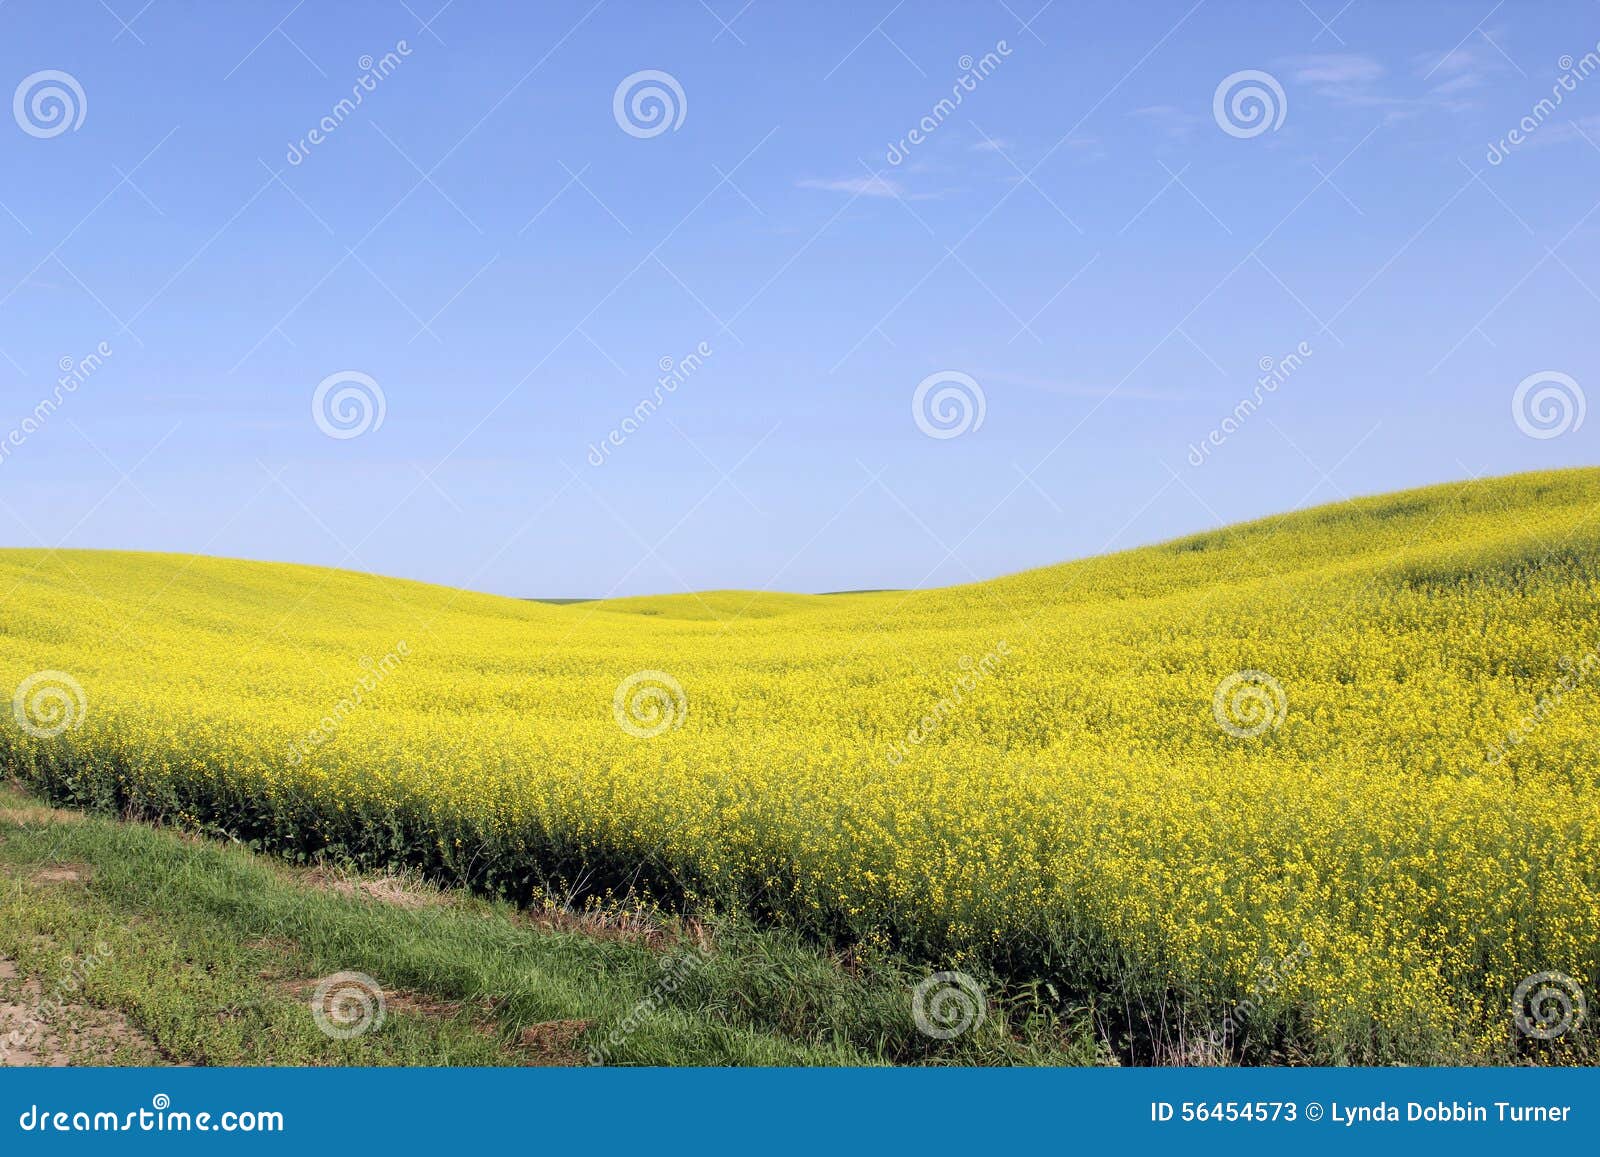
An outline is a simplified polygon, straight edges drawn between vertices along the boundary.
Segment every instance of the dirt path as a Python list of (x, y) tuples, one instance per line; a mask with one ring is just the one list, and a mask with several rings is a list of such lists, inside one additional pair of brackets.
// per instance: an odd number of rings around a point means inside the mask
[(38, 980), (21, 976), (12, 960), (0, 956), (0, 1066), (58, 1066), (119, 1062), (160, 1063), (160, 1055), (152, 1043), (120, 1014), (68, 999), (59, 989), (47, 992)]

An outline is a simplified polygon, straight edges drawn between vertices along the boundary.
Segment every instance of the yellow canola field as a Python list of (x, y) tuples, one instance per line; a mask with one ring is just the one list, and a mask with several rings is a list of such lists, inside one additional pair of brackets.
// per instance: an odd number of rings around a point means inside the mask
[(1063, 999), (1088, 999), (1170, 1037), (1215, 1031), (1257, 1055), (1282, 1047), (1313, 1061), (1505, 1056), (1518, 1040), (1510, 1002), (1527, 976), (1558, 971), (1600, 999), (1600, 470), (1577, 470), (1457, 484), (1331, 506), (968, 586), (908, 593), (808, 596), (729, 592), (551, 606), (319, 568), (140, 553), (0, 550), (0, 693), (16, 693), (0, 725), (0, 760), (64, 801), (162, 816), (299, 856), (330, 852), (373, 864), (404, 864), (518, 897), (542, 888), (681, 890), (834, 938), (885, 942), (930, 960), (1052, 982)]

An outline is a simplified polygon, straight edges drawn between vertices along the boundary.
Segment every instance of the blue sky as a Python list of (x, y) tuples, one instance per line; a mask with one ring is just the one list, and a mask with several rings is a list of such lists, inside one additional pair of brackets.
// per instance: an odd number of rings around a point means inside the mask
[[(1600, 75), (1574, 79), (1600, 40), (1595, 4), (1194, 4), (692, 2), (504, 4), (416, 0), (339, 4), (12, 0), (0, 7), (0, 72), (8, 92), (47, 69), (70, 76), (68, 125), (23, 101), (0, 125), (0, 438), (0, 543), (194, 552), (330, 564), (518, 595), (587, 596), (730, 587), (817, 590), (958, 583), (1349, 495), (1459, 478), (1592, 462), (1600, 418), (1525, 433), (1512, 411), (1518, 385), (1536, 374), (1574, 403), (1600, 376)], [(328, 437), (311, 412), (318, 383), (349, 370), (376, 384), (384, 412), (356, 437)], [(919, 382), (937, 374), (974, 407), (957, 436), (929, 437), (912, 413)], [(618, 85), (645, 69), (672, 77), (673, 124), (616, 119)], [(1273, 81), (1267, 123), (1216, 119), (1218, 85), (1248, 69)], [(22, 424), (102, 342), (111, 352), (42, 419)], [(702, 349), (701, 363), (665, 392), (659, 367)], [(335, 109), (388, 53), (392, 60), (354, 108)], [(593, 450), (658, 393), (617, 446)], [(1268, 392), (1257, 378), (1293, 354), (1296, 362)], [(1567, 75), (1559, 108), (1537, 109)], [(1260, 402), (1221, 430), (1242, 398)], [(335, 127), (300, 150), (323, 117)]]

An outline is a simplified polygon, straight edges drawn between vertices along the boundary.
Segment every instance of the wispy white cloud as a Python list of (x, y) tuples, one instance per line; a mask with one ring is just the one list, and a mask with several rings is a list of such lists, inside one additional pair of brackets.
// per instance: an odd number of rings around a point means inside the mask
[(1470, 108), (1469, 94), (1488, 85), (1493, 78), (1512, 71), (1510, 62), (1487, 36), (1483, 44), (1462, 43), (1445, 52), (1423, 53), (1413, 59), (1415, 73), (1424, 80), (1432, 82), (1423, 102), (1436, 104), (1451, 110)]
[(1373, 57), (1359, 54), (1321, 54), (1291, 58), (1288, 62), (1292, 68), (1292, 77), (1297, 83), (1338, 87), (1372, 85), (1386, 74), (1383, 65)]
[(1074, 380), (1060, 379), (990, 370), (984, 370), (975, 375), (982, 381), (1015, 386), (1060, 395), (1100, 400), (1117, 399), (1133, 402), (1198, 402), (1206, 400), (1195, 394), (1125, 385), (1118, 389), (1108, 385), (1096, 385)]
[(1509, 63), (1492, 44), (1461, 44), (1451, 50), (1419, 54), (1412, 58), (1409, 78), (1404, 70), (1392, 77), (1384, 64), (1374, 56), (1358, 53), (1338, 53), (1291, 57), (1280, 62), (1292, 83), (1311, 88), (1318, 96), (1348, 106), (1386, 108), (1392, 117), (1413, 115), (1430, 108), (1457, 111), (1470, 107), (1472, 93), (1488, 86), (1499, 75), (1510, 70)]
[(1462, 72), (1451, 76), (1429, 90), (1434, 95), (1440, 97), (1450, 97), (1482, 87), (1486, 83), (1486, 79), (1482, 74), (1473, 72)]
[(1385, 107), (1402, 105), (1408, 102), (1386, 92), (1381, 85), (1387, 74), (1385, 66), (1375, 58), (1366, 54), (1344, 53), (1307, 55), (1288, 58), (1281, 62), (1293, 84), (1312, 88), (1318, 96), (1341, 104), (1362, 107)]
[(798, 181), (798, 187), (869, 197), (914, 199), (921, 195), (909, 194), (899, 182), (879, 175), (865, 175), (832, 179), (807, 178)]
[(1202, 118), (1191, 110), (1172, 105), (1154, 105), (1133, 109), (1127, 115), (1137, 118), (1148, 123), (1171, 136), (1180, 137), (1190, 134), (1202, 123)]
[(1486, 34), (1482, 43), (1462, 43), (1445, 52), (1430, 52), (1417, 55), (1413, 60), (1416, 73), (1425, 78), (1455, 76), (1465, 74), (1492, 74), (1512, 71), (1513, 67), (1492, 36), (1506, 36), (1505, 30), (1495, 30), (1494, 34)]
[(1436, 74), (1447, 76), (1475, 69), (1480, 55), (1472, 47), (1458, 46), (1441, 55), (1434, 53), (1423, 53), (1414, 58), (1415, 67), (1419, 75), (1426, 77)]
[(1527, 135), (1520, 148), (1539, 148), (1557, 145), (1580, 144), (1600, 148), (1600, 114), (1560, 121), (1548, 122), (1539, 127), (1538, 131)]

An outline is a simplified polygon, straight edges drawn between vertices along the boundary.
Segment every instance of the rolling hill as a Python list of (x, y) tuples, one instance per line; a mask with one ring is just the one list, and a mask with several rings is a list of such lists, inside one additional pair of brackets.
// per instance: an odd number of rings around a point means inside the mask
[(642, 889), (673, 903), (732, 905), (829, 943), (869, 943), (1096, 1005), (1120, 1031), (1190, 1054), (1331, 1061), (1501, 1058), (1526, 1053), (1507, 1010), (1519, 983), (1547, 971), (1593, 986), (1600, 962), (1600, 469), (1458, 483), (1310, 509), (1143, 548), (947, 589), (814, 596), (731, 591), (553, 605), (328, 569), (146, 553), (0, 550), (0, 686), (16, 694), (0, 737), (0, 762), (57, 801), (227, 832), (274, 852), (407, 868), (516, 899)]

